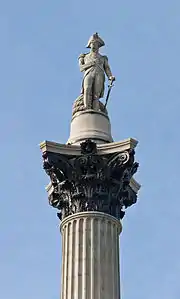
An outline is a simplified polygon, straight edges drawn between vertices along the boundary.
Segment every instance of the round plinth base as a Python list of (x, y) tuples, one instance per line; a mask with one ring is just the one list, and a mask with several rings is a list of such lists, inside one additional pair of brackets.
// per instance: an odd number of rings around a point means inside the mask
[(82, 142), (82, 141), (86, 139), (90, 139), (96, 142), (97, 143), (108, 143), (113, 141), (111, 134), (111, 127), (110, 122), (108, 116), (104, 113), (99, 111), (91, 110), (86, 110), (76, 113), (73, 117), (71, 123), (70, 136), (68, 140), (68, 143), (73, 144), (78, 144)]

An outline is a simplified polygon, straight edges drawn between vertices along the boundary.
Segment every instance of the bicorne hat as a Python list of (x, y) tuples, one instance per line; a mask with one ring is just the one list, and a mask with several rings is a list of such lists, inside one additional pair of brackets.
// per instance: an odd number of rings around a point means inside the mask
[(90, 38), (86, 47), (89, 48), (90, 48), (90, 45), (92, 41), (98, 41), (99, 43), (99, 47), (101, 47), (105, 45), (104, 41), (99, 37), (98, 33), (94, 33), (96, 34), (93, 34)]

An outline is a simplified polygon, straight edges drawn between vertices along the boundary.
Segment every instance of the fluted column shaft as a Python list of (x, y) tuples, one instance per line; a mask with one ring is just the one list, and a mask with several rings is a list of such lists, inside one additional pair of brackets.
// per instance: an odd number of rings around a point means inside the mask
[(61, 299), (120, 299), (120, 284), (119, 261), (119, 235), (122, 229), (121, 224), (117, 219), (107, 214), (96, 212), (84, 212), (75, 214), (64, 219), (61, 224), (62, 242), (62, 274), (61, 295)]

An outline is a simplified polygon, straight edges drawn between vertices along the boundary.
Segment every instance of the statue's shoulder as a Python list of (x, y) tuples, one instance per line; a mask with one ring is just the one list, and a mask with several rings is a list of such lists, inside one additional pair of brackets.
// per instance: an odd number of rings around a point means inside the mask
[(79, 59), (85, 58), (85, 56), (89, 53), (81, 53), (78, 58)]
[(103, 59), (108, 61), (108, 57), (106, 55), (102, 55), (102, 57), (105, 58)]

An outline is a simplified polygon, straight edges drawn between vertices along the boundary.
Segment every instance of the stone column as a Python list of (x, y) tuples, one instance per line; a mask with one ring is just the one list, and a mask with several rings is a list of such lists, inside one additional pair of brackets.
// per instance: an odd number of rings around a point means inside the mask
[(61, 222), (62, 244), (62, 274), (61, 295), (61, 299), (120, 299), (120, 284), (119, 261), (119, 235), (122, 229), (120, 221), (110, 215), (100, 212), (81, 212), (67, 217)]
[(43, 166), (51, 181), (47, 188), (49, 201), (50, 205), (59, 210), (58, 215), (61, 222), (62, 242), (62, 270), (61, 299), (120, 299), (119, 249), (119, 235), (121, 231), (121, 219), (124, 217), (125, 209), (136, 203), (138, 187), (132, 183), (133, 176), (136, 172), (138, 167), (138, 163), (134, 161), (134, 141), (129, 140), (128, 142), (103, 144), (100, 145), (89, 139), (78, 145), (63, 145), (52, 143), (47, 143), (43, 147), (43, 157), (44, 161)]

